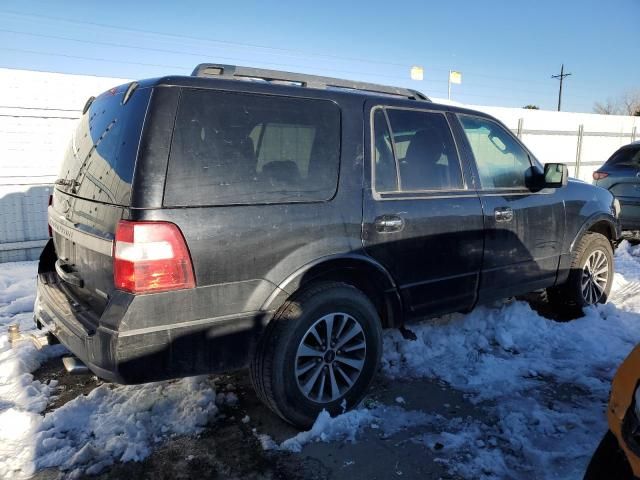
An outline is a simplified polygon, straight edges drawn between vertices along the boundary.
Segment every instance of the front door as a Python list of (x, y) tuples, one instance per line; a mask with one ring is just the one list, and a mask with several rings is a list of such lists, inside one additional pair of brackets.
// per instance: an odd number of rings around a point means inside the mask
[(370, 123), (367, 134), (370, 181), (364, 200), (363, 239), (366, 252), (386, 267), (396, 281), (409, 318), (471, 308), (476, 301), (482, 257), (483, 225), (482, 209), (478, 195), (467, 183), (468, 167), (462, 164), (449, 124), (450, 120), (445, 111), (399, 108), (368, 105)]
[(535, 192), (527, 188), (525, 179), (535, 160), (512, 134), (499, 123), (485, 117), (466, 115), (458, 115), (477, 168), (476, 176), (479, 180), (478, 191), (484, 211), (485, 241), (480, 291), (480, 300), (490, 300), (524, 293), (553, 285), (556, 278), (565, 229), (565, 213), (563, 200), (557, 189), (546, 188)]

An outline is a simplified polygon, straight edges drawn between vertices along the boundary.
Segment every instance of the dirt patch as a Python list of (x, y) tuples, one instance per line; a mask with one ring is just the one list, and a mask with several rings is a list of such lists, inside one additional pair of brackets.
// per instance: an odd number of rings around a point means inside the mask
[(65, 370), (60, 357), (56, 357), (42, 364), (40, 368), (33, 373), (34, 379), (44, 383), (57, 382), (54, 395), (50, 397), (50, 401), (44, 412), (45, 414), (56, 409), (80, 395), (86, 395), (94, 389), (103, 383), (100, 379), (91, 373), (78, 375), (71, 375)]

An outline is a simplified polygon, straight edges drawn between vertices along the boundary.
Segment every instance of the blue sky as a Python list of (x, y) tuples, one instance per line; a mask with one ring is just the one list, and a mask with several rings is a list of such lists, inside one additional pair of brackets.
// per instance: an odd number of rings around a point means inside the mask
[[(4, 67), (131, 78), (143, 78), (177, 73), (188, 74), (197, 63), (206, 61), (256, 66), (408, 86), (435, 97), (447, 97), (447, 72), (452, 69), (463, 72), (463, 84), (452, 86), (452, 99), (471, 104), (513, 106), (535, 104), (545, 109), (556, 109), (558, 82), (549, 77), (559, 72), (561, 62), (572, 75), (565, 80), (562, 110), (590, 112), (595, 101), (617, 96), (627, 90), (640, 89), (638, 22), (640, 18), (640, 0), (594, 1), (439, 1), (379, 2), (336, 1), (312, 2), (281, 0), (274, 2), (227, 1), (223, 2), (199, 0), (140, 2), (113, 0), (107, 2), (67, 0), (3, 0), (0, 4), (0, 66)], [(412, 64), (425, 67), (424, 81), (411, 81), (408, 73)]]

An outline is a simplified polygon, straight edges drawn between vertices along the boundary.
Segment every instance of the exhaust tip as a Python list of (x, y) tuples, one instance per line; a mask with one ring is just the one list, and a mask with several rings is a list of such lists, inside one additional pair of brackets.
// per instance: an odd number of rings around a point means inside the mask
[(20, 340), (21, 336), (21, 333), (18, 324), (13, 324), (8, 327), (8, 337), (9, 341), (11, 344), (15, 343)]
[(73, 356), (68, 356), (62, 358), (63, 365), (67, 372), (73, 375), (88, 374), (90, 371), (88, 367), (78, 358)]

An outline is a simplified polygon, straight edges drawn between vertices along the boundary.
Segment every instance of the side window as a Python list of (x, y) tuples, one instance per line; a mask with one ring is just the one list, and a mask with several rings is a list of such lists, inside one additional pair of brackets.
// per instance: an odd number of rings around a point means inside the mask
[(525, 187), (525, 173), (531, 166), (529, 157), (525, 150), (518, 144), (510, 133), (497, 123), (488, 119), (464, 115), (460, 115), (459, 117), (475, 158), (482, 188), (488, 189), (501, 188), (516, 188)]
[(190, 89), (184, 89), (177, 116), (171, 148), (165, 193), (164, 204), (169, 206), (246, 204), (329, 200), (337, 189), (340, 149), (340, 109), (331, 101)]
[(375, 189), (379, 192), (393, 192), (398, 190), (397, 177), (397, 167), (393, 152), (393, 148), (390, 133), (385, 115), (383, 109), (377, 109), (374, 114), (374, 134), (373, 157), (375, 168)]
[(446, 118), (443, 113), (396, 109), (390, 108), (386, 110), (389, 120), (400, 178), (400, 191), (440, 190), (461, 189), (463, 185), (461, 168), (454, 140)]

